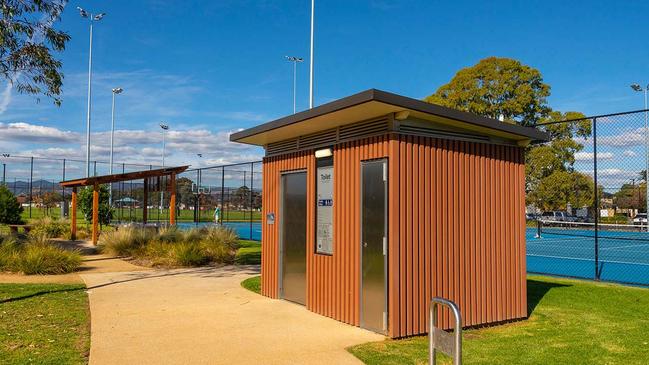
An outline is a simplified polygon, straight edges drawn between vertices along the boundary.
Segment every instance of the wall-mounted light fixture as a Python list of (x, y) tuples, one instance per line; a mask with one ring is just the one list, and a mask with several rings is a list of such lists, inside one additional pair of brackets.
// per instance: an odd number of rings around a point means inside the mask
[(316, 150), (315, 153), (315, 157), (318, 158), (323, 158), (332, 156), (332, 149), (330, 148), (327, 148), (325, 149)]

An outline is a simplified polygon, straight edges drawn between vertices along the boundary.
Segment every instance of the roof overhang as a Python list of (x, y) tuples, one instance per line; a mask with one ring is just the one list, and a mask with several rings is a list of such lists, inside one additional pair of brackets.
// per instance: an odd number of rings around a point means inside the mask
[(138, 171), (119, 174), (96, 176), (72, 180), (63, 181), (59, 183), (59, 186), (73, 188), (71, 187), (91, 186), (97, 184), (104, 184), (125, 181), (136, 180), (164, 176), (181, 173), (186, 170), (189, 166), (170, 167), (166, 168), (147, 170)]
[(530, 142), (547, 141), (549, 137), (546, 133), (531, 127), (524, 127), (429, 103), (419, 100), (375, 89), (371, 89), (320, 106), (234, 133), (230, 137), (231, 141), (261, 146), (349, 124), (393, 114), (399, 117), (414, 118), (444, 125), (450, 125), (488, 135), (509, 139), (523, 145)]

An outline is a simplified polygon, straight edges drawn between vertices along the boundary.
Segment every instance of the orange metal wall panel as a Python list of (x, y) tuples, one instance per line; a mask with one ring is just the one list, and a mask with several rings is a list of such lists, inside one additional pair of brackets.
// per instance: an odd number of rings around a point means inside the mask
[[(524, 191), (524, 164), (522, 148), (518, 147), (443, 140), (420, 137), (398, 136), (389, 154), (398, 171), (393, 171), (390, 187), (393, 204), (397, 205), (390, 220), (392, 229), (398, 229), (390, 235), (391, 246), (400, 249), (400, 258), (390, 257), (390, 288), (390, 336), (397, 337), (426, 333), (428, 321), (428, 302), (433, 295), (455, 300), (463, 314), (463, 326), (469, 326), (526, 317)], [(449, 311), (442, 311), (440, 318), (445, 327), (451, 326)]]

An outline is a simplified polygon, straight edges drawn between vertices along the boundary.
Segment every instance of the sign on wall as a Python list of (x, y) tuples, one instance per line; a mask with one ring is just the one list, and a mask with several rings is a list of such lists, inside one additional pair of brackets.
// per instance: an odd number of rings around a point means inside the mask
[(317, 167), (317, 181), (316, 185), (317, 199), (317, 206), (316, 213), (317, 219), (316, 226), (316, 245), (318, 253), (333, 254), (333, 166)]

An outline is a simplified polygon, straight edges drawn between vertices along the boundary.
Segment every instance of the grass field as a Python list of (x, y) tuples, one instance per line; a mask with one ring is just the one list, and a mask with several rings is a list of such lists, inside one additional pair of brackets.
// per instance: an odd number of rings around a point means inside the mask
[[(60, 208), (51, 208), (48, 213), (45, 208), (37, 208), (33, 207), (30, 218), (29, 208), (25, 208), (21, 216), (25, 222), (47, 216), (54, 218), (60, 218)], [(142, 221), (142, 209), (115, 208), (113, 219), (117, 221)], [(251, 215), (251, 211), (225, 210), (223, 213), (223, 221), (248, 221)], [(168, 221), (168, 209), (158, 210), (160, 209), (148, 209), (148, 221)], [(177, 217), (177, 221), (194, 221), (194, 211), (183, 209)], [(203, 210), (200, 215), (200, 221), (210, 222), (213, 221), (213, 210)], [(261, 212), (257, 211), (252, 211), (252, 217), (253, 221), (261, 221)], [(83, 222), (83, 214), (78, 209), (77, 216), (79, 222)]]
[(87, 364), (90, 342), (90, 319), (87, 296), (83, 285), (37, 284), (0, 284), (0, 364)]
[[(528, 306), (531, 314), (529, 320), (498, 326), (464, 331), (463, 341), (464, 362), (470, 364), (649, 364), (649, 289), (528, 275)], [(426, 364), (428, 340), (425, 336), (358, 345), (347, 350), (367, 364)], [(447, 357), (443, 364), (451, 364)]]
[(241, 282), (241, 286), (248, 290), (249, 290), (258, 294), (262, 293), (261, 292), (261, 277), (259, 276), (253, 276), (255, 277), (248, 278)]
[(241, 240), (239, 242), (239, 248), (235, 257), (235, 263), (245, 265), (261, 264), (261, 243), (257, 241)]

